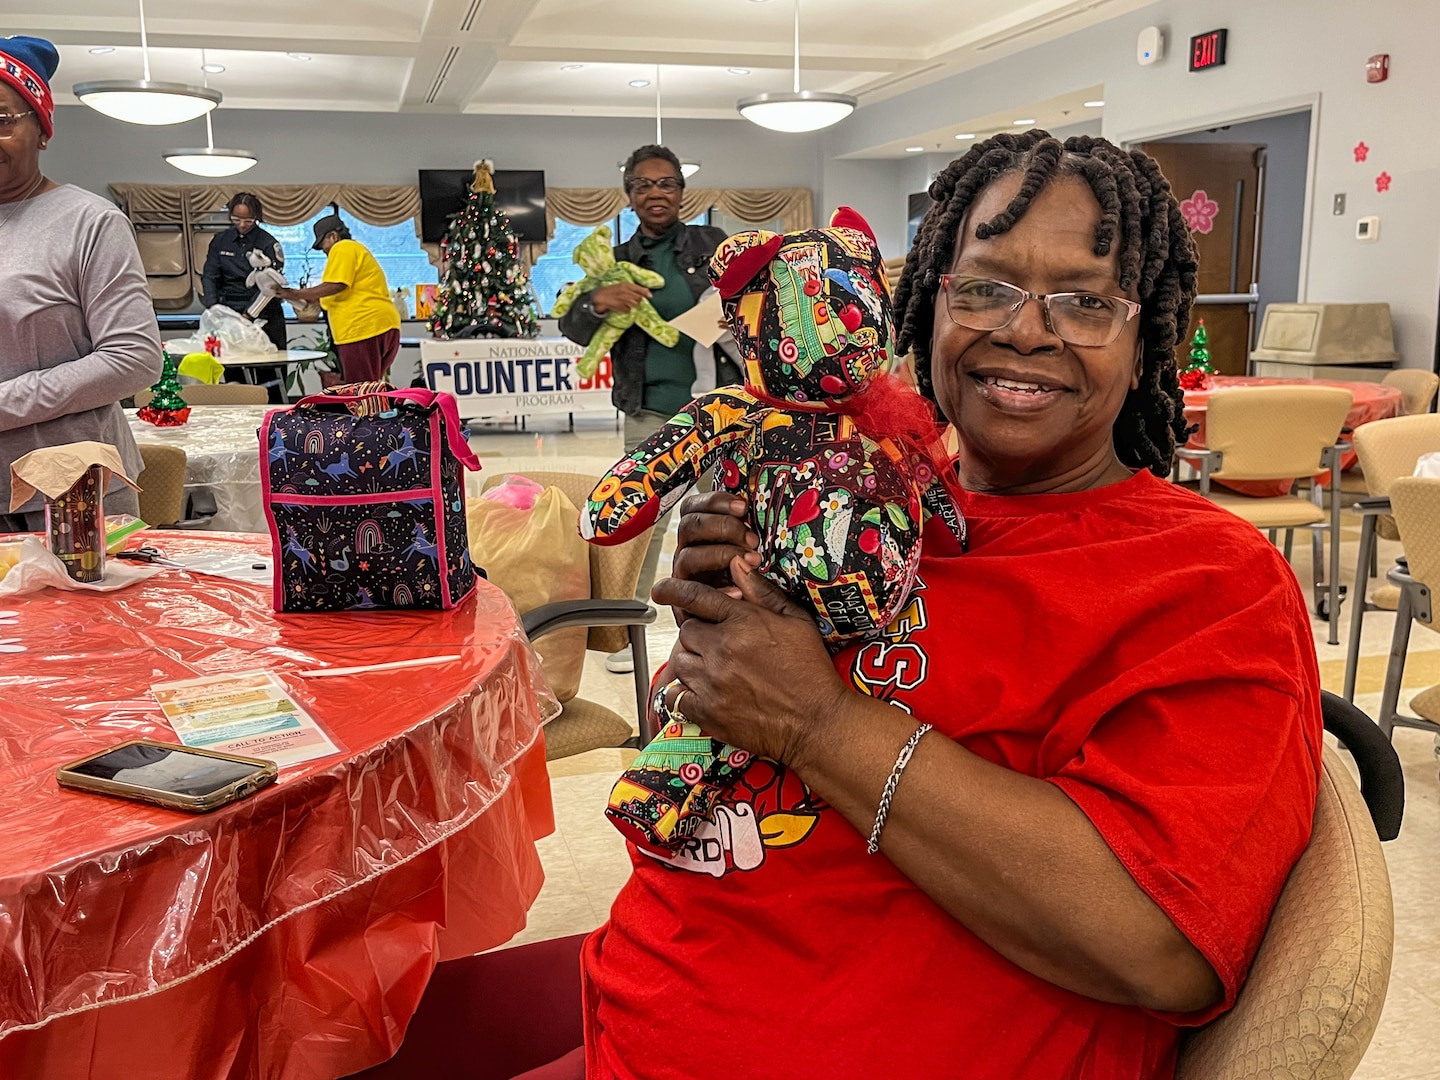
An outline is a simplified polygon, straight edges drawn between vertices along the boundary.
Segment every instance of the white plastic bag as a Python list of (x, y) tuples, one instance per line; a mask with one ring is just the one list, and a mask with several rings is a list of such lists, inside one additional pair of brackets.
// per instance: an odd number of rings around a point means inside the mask
[(1440, 478), (1440, 452), (1432, 452), (1421, 455), (1418, 459), (1412, 475), (1416, 477)]
[(263, 331), (263, 323), (250, 322), (239, 313), (222, 305), (214, 305), (201, 314), (199, 331), (189, 338), (173, 339), (165, 342), (166, 350), (174, 357), (205, 350), (205, 340), (212, 335), (221, 340), (221, 360), (236, 356), (246, 356), (263, 353), (275, 352), (276, 348)]

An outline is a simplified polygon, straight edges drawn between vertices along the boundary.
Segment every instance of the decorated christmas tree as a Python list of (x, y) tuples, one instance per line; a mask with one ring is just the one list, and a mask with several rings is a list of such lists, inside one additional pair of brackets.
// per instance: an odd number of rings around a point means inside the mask
[(1184, 389), (1202, 389), (1209, 386), (1211, 376), (1214, 372), (1208, 347), (1208, 333), (1202, 318), (1198, 323), (1192, 339), (1187, 364), (1180, 372), (1180, 383)]
[(163, 365), (160, 380), (150, 388), (152, 395), (151, 401), (137, 411), (138, 418), (159, 427), (181, 426), (187, 422), (190, 409), (180, 391), (177, 360), (168, 351), (163, 353)]
[(517, 241), (506, 214), (496, 206), (492, 162), (477, 162), (471, 193), (461, 213), (452, 222), (441, 249), (445, 271), (429, 326), (436, 338), (480, 337), (535, 337), (540, 329), (530, 287), (528, 270), (520, 258)]

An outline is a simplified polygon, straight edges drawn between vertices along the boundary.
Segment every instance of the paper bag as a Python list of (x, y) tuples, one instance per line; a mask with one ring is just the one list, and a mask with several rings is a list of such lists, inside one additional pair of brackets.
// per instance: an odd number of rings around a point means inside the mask
[[(530, 510), (520, 510), (503, 502), (482, 498), (471, 501), (466, 510), (472, 560), (484, 568), (489, 581), (504, 591), (521, 614), (554, 601), (590, 599), (589, 548), (578, 533), (578, 510), (559, 488), (551, 487), (544, 490)], [(534, 643), (547, 680), (562, 705), (577, 694), (583, 670), (588, 628), (576, 627), (551, 633)]]

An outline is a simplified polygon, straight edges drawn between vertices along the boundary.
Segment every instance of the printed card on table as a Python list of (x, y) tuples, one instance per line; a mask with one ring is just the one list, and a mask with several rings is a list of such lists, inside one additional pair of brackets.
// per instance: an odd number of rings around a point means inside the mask
[(180, 740), (187, 746), (273, 761), (282, 768), (337, 753), (338, 749), (314, 720), (291, 698), (283, 685), (269, 672), (253, 671), (177, 681), (153, 685), (152, 692)]

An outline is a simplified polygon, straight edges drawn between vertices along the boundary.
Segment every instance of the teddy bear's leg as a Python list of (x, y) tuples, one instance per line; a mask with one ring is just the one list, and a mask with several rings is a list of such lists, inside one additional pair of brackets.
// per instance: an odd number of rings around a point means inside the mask
[[(734, 780), (726, 761), (738, 752), (705, 735), (699, 726), (672, 715), (658, 735), (644, 748), (613, 787), (605, 813), (612, 823), (635, 844), (663, 852), (675, 849), (711, 811), (715, 793)], [(665, 701), (674, 699), (677, 683), (672, 682), (654, 694), (655, 710), (665, 717)]]
[(676, 328), (662, 318), (649, 300), (644, 300), (633, 311), (635, 323), (654, 339), (667, 347), (673, 347), (679, 342), (680, 334)]
[(600, 361), (611, 349), (623, 334), (623, 330), (604, 323), (594, 334), (589, 344), (577, 363), (577, 372), (581, 378), (591, 378), (598, 368)]

